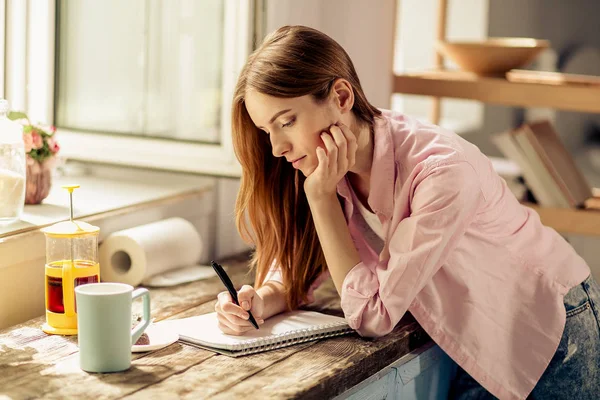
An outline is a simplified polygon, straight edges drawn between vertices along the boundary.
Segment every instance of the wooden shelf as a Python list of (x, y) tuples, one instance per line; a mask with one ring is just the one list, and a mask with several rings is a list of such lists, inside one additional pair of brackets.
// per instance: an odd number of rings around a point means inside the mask
[(558, 208), (542, 207), (529, 203), (523, 204), (532, 208), (538, 213), (543, 224), (552, 228), (561, 233), (567, 233), (583, 235), (600, 236), (600, 211), (596, 210), (590, 210), (563, 208)]
[[(394, 76), (393, 93), (429, 96), (433, 96), (431, 120), (434, 124), (439, 124), (440, 114), (440, 98), (458, 98), (511, 106), (530, 107), (541, 107), (591, 113), (600, 113), (600, 86), (595, 79), (587, 77), (567, 76), (560, 74), (542, 74), (545, 79), (541, 79), (540, 74), (532, 71), (513, 71), (509, 75), (510, 81), (503, 77), (483, 77), (467, 72), (442, 70), (443, 58), (440, 53), (436, 53), (436, 70), (397, 75)], [(531, 204), (524, 204), (535, 210), (540, 216), (542, 223), (560, 232), (584, 235), (600, 236), (600, 211), (562, 208), (541, 207)], [(436, 37), (438, 41), (446, 40), (446, 26), (448, 10), (448, 0), (438, 0)], [(567, 78), (571, 78), (571, 82), (565, 82)]]
[(561, 84), (552, 84), (512, 82), (500, 77), (481, 77), (467, 72), (457, 71), (443, 71), (429, 71), (411, 74), (395, 75), (394, 80), (394, 93), (470, 99), (484, 102), (515, 106), (534, 107), (544, 107), (574, 111), (594, 113), (600, 113), (600, 85), (586, 85), (569, 83)]

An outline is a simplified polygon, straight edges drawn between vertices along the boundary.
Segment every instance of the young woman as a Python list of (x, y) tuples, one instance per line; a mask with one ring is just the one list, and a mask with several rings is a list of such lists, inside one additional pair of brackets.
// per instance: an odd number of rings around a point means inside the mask
[(239, 292), (240, 307), (234, 305), (226, 292), (221, 293), (216, 308), (222, 331), (235, 336), (253, 328), (247, 319), (249, 309), (260, 323), (273, 315), (312, 301), (312, 290), (330, 275), (341, 297), (341, 307), (350, 326), (364, 336), (381, 336), (389, 333), (408, 310), (433, 339), (460, 367), (451, 389), (454, 397), (522, 399), (530, 395), (534, 398), (597, 398), (600, 388), (600, 290), (585, 262), (557, 232), (542, 225), (537, 213), (519, 203), (493, 169), (488, 159), (473, 145), (444, 129), (403, 115), (377, 109), (367, 101), (349, 56), (335, 41), (319, 31), (299, 26), (286, 26), (271, 34), (247, 61), (238, 82), (233, 103), (233, 142), (243, 173), (236, 208), (238, 229), (255, 247), (252, 264), (256, 271), (256, 289), (245, 285)]

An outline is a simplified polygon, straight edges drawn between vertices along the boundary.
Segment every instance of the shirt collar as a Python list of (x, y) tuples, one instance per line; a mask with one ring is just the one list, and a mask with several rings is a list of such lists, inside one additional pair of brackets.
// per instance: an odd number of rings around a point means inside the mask
[[(395, 176), (395, 159), (393, 142), (391, 134), (389, 121), (383, 115), (375, 119), (373, 141), (374, 139), (374, 148), (368, 202), (370, 208), (377, 214), (381, 214), (387, 219), (391, 218), (393, 209), (393, 200)], [(347, 175), (337, 184), (337, 193), (346, 200), (346, 215), (349, 220), (353, 210), (352, 203), (351, 190)]]

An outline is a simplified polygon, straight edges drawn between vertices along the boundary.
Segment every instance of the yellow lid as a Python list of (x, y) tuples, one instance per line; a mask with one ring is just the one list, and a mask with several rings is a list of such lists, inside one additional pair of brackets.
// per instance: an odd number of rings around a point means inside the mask
[(99, 228), (90, 224), (80, 221), (73, 220), (73, 201), (72, 197), (74, 189), (81, 187), (78, 185), (65, 185), (61, 186), (69, 192), (70, 202), (70, 220), (61, 222), (40, 230), (48, 236), (62, 238), (77, 237), (89, 235), (97, 235), (99, 231)]
[(64, 221), (45, 228), (41, 229), (42, 232), (48, 236), (53, 237), (65, 237), (63, 238), (76, 237), (90, 235), (97, 235), (99, 232), (99, 227), (97, 227), (82, 221)]
[(80, 188), (80, 185), (62, 185), (61, 187), (65, 189), (70, 193), (73, 193), (74, 189)]

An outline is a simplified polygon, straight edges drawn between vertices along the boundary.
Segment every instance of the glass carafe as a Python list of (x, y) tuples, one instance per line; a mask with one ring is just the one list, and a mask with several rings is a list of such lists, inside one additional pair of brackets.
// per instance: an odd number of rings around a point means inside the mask
[(80, 285), (99, 282), (98, 243), (99, 228), (84, 222), (73, 220), (72, 195), (73, 190), (79, 186), (63, 186), (69, 190), (71, 201), (71, 216), (69, 221), (64, 221), (42, 229), (46, 237), (45, 293), (46, 297), (46, 322), (42, 328), (44, 332), (53, 334), (70, 335), (77, 334), (77, 309), (74, 288)]
[[(90, 233), (86, 235), (71, 237), (55, 237), (47, 234), (46, 241), (47, 252), (46, 261), (47, 310), (56, 313), (65, 314), (65, 302), (68, 306), (73, 298), (73, 310), (76, 314), (76, 304), (74, 300), (74, 288), (80, 285), (88, 283), (94, 283), (99, 282), (97, 254), (97, 234)], [(64, 292), (69, 291), (69, 296)], [(71, 246), (73, 254), (71, 256)]]

